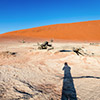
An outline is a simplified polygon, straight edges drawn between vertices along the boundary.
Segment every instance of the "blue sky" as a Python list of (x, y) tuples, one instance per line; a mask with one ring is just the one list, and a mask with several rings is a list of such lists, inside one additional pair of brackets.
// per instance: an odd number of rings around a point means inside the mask
[(24, 29), (41, 26), (55, 24), (64, 23), (68, 23), (84, 21), (95, 20), (100, 20), (100, 0), (0, 0), (0, 34), (6, 32), (17, 30)]

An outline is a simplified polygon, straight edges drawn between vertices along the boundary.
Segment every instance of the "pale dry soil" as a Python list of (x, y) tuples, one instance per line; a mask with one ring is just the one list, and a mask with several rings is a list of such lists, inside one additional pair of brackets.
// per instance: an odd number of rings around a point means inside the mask
[[(54, 49), (49, 51), (45, 50), (38, 50), (37, 47), (37, 43), (31, 43), (33, 42), (27, 43), (17, 43), (19, 42), (13, 43), (0, 43), (0, 100), (61, 100), (63, 83), (64, 71), (61, 69), (64, 67), (64, 63), (67, 62), (71, 69), (71, 74), (73, 79), (74, 87), (76, 91), (77, 99), (80, 100), (100, 100), (100, 45), (89, 45), (89, 43), (53, 43)], [(72, 50), (73, 47), (83, 47), (90, 56), (79, 56), (73, 52), (59, 52), (59, 50)], [(91, 56), (92, 52), (93, 53), (95, 54)]]

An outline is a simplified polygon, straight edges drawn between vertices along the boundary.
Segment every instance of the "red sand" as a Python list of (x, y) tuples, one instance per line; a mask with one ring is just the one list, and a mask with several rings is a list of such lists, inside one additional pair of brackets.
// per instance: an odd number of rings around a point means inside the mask
[(41, 39), (47, 38), (45, 39), (59, 39), (73, 41), (100, 41), (100, 20), (98, 20), (96, 21), (79, 22), (75, 23), (62, 24), (58, 24), (45, 26), (33, 28), (21, 30), (10, 32), (2, 34), (0, 34), (0, 40), (6, 40), (4, 39), (10, 40), (8, 39), (13, 40), (20, 40), (24, 39), (28, 40)]

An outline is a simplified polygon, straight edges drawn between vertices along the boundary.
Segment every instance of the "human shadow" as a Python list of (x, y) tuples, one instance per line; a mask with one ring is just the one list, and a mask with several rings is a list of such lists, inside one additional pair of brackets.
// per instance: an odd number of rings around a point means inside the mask
[(66, 62), (64, 68), (63, 66), (64, 73), (63, 84), (62, 91), (62, 95), (61, 100), (77, 100), (76, 93), (76, 91), (74, 87), (73, 79), (70, 72), (71, 68), (69, 67), (67, 63)]

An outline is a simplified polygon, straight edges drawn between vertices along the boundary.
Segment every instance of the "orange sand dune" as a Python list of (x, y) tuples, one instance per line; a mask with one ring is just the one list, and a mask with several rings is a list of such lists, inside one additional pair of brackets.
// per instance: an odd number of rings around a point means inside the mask
[(64, 40), (77, 41), (100, 41), (100, 20), (96, 20), (98, 21), (94, 21), (80, 22), (74, 23), (62, 24), (58, 24), (45, 26), (33, 28), (20, 30), (16, 31), (8, 32), (9, 33), (0, 34), (0, 40), (10, 39), (13, 40), (11, 39), (15, 40), (20, 39), (18, 40), (25, 39), (29, 40), (40, 39), (45, 39), (43, 38), (50, 39), (60, 39)]

